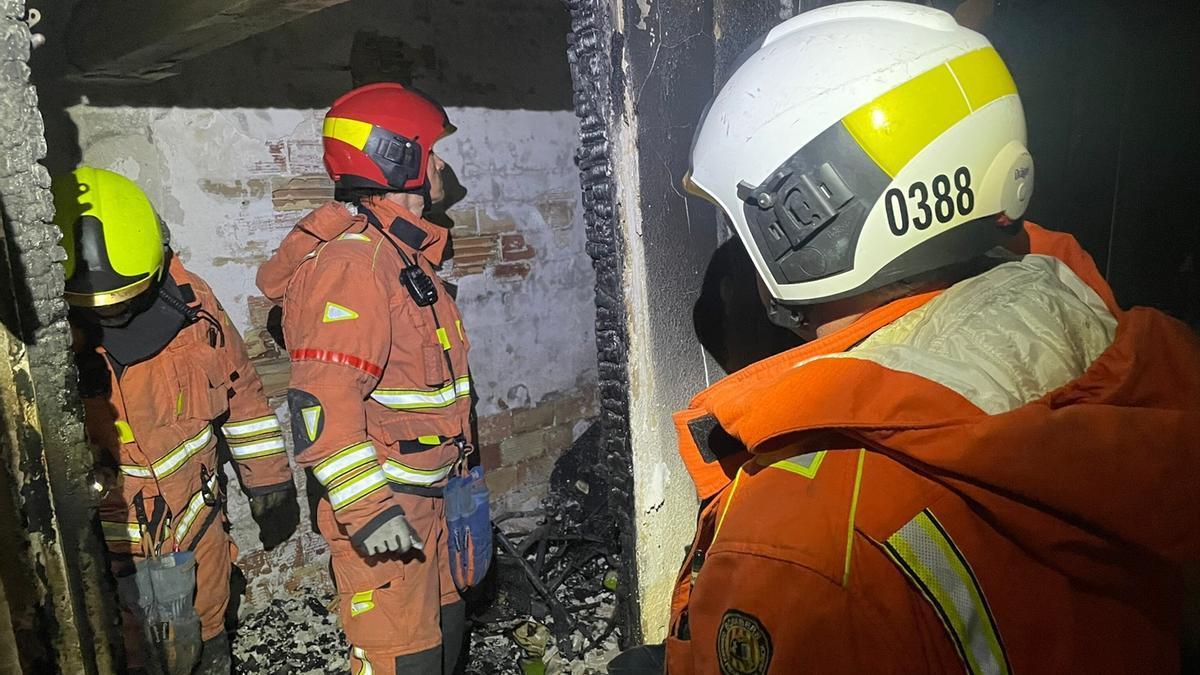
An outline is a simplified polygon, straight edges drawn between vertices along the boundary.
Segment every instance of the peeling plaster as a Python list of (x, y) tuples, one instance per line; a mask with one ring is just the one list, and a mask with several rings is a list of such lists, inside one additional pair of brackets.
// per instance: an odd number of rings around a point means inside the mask
[[(477, 108), (452, 108), (447, 111), (460, 130), (437, 145), (439, 153), (453, 165), (470, 194), (455, 210), (474, 209), (479, 214), (473, 230), (455, 229), (458, 237), (481, 235), (486, 223), (490, 231), (508, 230), (523, 236), (527, 249), (514, 254), (529, 271), (497, 278), (495, 268), (460, 278), (459, 300), (472, 343), (472, 368), (480, 389), (479, 415), (487, 415), (575, 387), (580, 376), (594, 381), (596, 368), (592, 309), (594, 274), (584, 252), (584, 236), (573, 152), (578, 142), (578, 124), (570, 112), (496, 111)], [(253, 285), (256, 270), (302, 213), (277, 213), (270, 195), (299, 175), (322, 173), (319, 132), (323, 111), (268, 109), (103, 108), (79, 104), (68, 111), (78, 128), (84, 161), (137, 179), (170, 227), (174, 245), (185, 264), (209, 282), (240, 331), (251, 331), (249, 298), (259, 294)], [(525, 389), (518, 398), (509, 395), (519, 384)]]
[[(469, 268), (473, 271), (457, 277), (458, 299), (472, 346), (472, 369), (480, 399), (477, 410), (481, 417), (530, 405), (553, 393), (595, 386), (597, 365), (593, 307), (595, 276), (587, 256), (577, 173), (571, 157), (579, 141), (577, 120), (572, 112), (500, 111), (477, 108), (447, 108), (459, 131), (438, 144), (438, 152), (452, 164), (470, 194), (452, 210), (465, 215), (453, 232), (456, 237), (509, 236), (515, 262)], [(209, 283), (248, 343), (263, 329), (251, 320), (251, 303), (257, 322), (265, 318), (255, 280), (257, 269), (304, 212), (276, 210), (272, 194), (302, 176), (323, 176), (320, 135), (323, 110), (139, 108), (78, 105), (68, 111), (78, 130), (84, 162), (136, 178), (171, 229), (173, 245), (186, 265)], [(319, 536), (311, 533), (305, 508), (297, 538), (264, 555), (245, 499), (238, 490), (231, 490), (228, 507), (234, 538), (248, 564), (252, 604), (288, 592), (282, 582), (316, 570), (321, 573), (326, 549)], [(524, 277), (497, 275), (503, 264), (525, 265)], [(281, 401), (276, 413), (286, 421), (288, 412)], [(303, 492), (305, 477), (298, 471), (295, 481)]]

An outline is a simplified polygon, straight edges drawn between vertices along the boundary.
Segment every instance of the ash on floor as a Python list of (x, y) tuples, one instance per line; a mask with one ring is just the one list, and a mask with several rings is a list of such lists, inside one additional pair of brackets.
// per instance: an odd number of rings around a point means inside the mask
[(344, 640), (337, 615), (329, 609), (333, 602), (332, 590), (307, 589), (306, 594), (274, 600), (264, 609), (243, 618), (233, 640), (234, 672), (257, 675), (323, 675), (348, 671), (348, 648)]
[[(495, 514), (497, 541), (492, 569), (482, 585), (466, 594), (470, 620), (470, 645), (460, 671), (472, 675), (501, 675), (537, 672), (549, 675), (588, 675), (605, 673), (608, 661), (617, 654), (620, 631), (617, 608), (619, 571), (623, 563), (601, 468), (598, 430), (594, 427), (578, 439), (556, 464), (548, 496), (504, 514)], [(269, 675), (343, 673), (347, 670), (347, 650), (335, 611), (331, 586), (307, 585), (300, 595), (274, 600), (267, 608), (244, 617), (233, 639), (237, 673)]]
[[(250, 675), (322, 675), (348, 672), (347, 648), (336, 613), (329, 610), (333, 603), (333, 594), (330, 590), (306, 589), (305, 595), (273, 600), (265, 609), (245, 616), (233, 637), (234, 673)], [(471, 639), (464, 672), (471, 675), (501, 675), (522, 673), (522, 662), (529, 657), (513, 637), (514, 630), (524, 621), (532, 619), (532, 615), (518, 616), (504, 607), (505, 619), (485, 624), (475, 618), (471, 631)], [(576, 657), (567, 659), (555, 644), (548, 644), (542, 659), (547, 675), (586, 675), (605, 672), (605, 665), (617, 652), (616, 636), (612, 634), (590, 651), (585, 651), (587, 639), (578, 629), (571, 632), (571, 648)], [(587, 607), (577, 619), (586, 629), (601, 630), (611, 616), (613, 605), (609, 602), (594, 600), (596, 607)]]

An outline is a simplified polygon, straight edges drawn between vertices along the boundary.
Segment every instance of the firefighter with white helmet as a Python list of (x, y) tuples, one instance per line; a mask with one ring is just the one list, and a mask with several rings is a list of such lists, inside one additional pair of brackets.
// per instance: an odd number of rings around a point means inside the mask
[(720, 206), (751, 256), (773, 320), (811, 341), (734, 373), (701, 393), (676, 418), (681, 453), (703, 505), (693, 546), (675, 586), (666, 652), (667, 672), (733, 674), (851, 672), (1169, 672), (1178, 668), (1179, 567), (1200, 557), (1200, 516), (1194, 490), (1200, 471), (1200, 343), (1183, 325), (1152, 309), (1121, 310), (1093, 263), (1072, 238), (1023, 221), (1034, 177), (1020, 98), (1004, 63), (987, 39), (928, 6), (890, 2), (857, 2), (828, 6), (785, 21), (748, 50), (703, 116), (693, 143), (688, 188)]

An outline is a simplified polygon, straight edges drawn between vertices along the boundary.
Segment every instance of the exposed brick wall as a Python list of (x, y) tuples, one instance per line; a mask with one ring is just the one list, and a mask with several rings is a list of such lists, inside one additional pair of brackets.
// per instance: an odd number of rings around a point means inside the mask
[(547, 396), (533, 406), (508, 410), (478, 419), (480, 460), (486, 471), (489, 489), (498, 508), (516, 507), (518, 498), (543, 494), (555, 461), (583, 432), (598, 416), (598, 397), (594, 386)]
[[(321, 129), (325, 106), (356, 83), (381, 76), (400, 77), (411, 60), (416, 86), (440, 99), (459, 131), (438, 142), (437, 150), (453, 167), (469, 194), (450, 211), (454, 255), (441, 274), (455, 285), (469, 339), (478, 414), (485, 419), (595, 388), (597, 363), (591, 308), (595, 278), (585, 252), (582, 209), (572, 154), (578, 143), (578, 124), (571, 111), (562, 42), (567, 13), (553, 0), (527, 0), (490, 9), (472, 4), (355, 0), (356, 12), (331, 11), (187, 64), (182, 75), (153, 88), (90, 86), (82, 103), (79, 87), (59, 80), (57, 101), (70, 107), (48, 110), (58, 167), (82, 161), (120, 172), (141, 184), (172, 231), (173, 245), (186, 266), (209, 282), (240, 332), (281, 418), (289, 374), (288, 359), (266, 330), (272, 306), (255, 287), (255, 273), (303, 213), (332, 198), (332, 186), (323, 169)], [(229, 513), (255, 597), (267, 597), (313, 566), (320, 568), (324, 550), (319, 536), (301, 536), (272, 552), (262, 553), (244, 497), (230, 494)], [(517, 473), (519, 481), (544, 486), (555, 453), (575, 431), (565, 426), (543, 434), (514, 467), (497, 464), (498, 482)], [(506, 40), (495, 28), (518, 23), (534, 38), (501, 53), (482, 40), (436, 42), (436, 64), (425, 64), (430, 23), (460, 37), (486, 32), (489, 41)], [(505, 439), (485, 435), (487, 445), (497, 445)], [(303, 492), (305, 476), (298, 472), (295, 479)]]
[[(458, 286), (458, 300), (472, 345), (471, 360), (480, 417), (503, 416), (596, 387), (596, 359), (590, 308), (594, 279), (584, 251), (581, 209), (570, 160), (578, 129), (570, 112), (449, 110), (461, 130), (444, 141), (443, 152), (471, 193), (451, 211), (454, 254), (442, 274)], [(320, 110), (201, 110), (138, 108), (97, 108), (84, 105), (74, 108), (84, 161), (136, 177), (172, 229), (173, 243), (185, 265), (209, 282), (244, 337), (254, 363), (282, 418), (287, 415), (283, 400), (289, 376), (289, 361), (267, 331), (272, 305), (254, 286), (255, 273), (306, 209), (330, 197), (330, 182), (320, 173)], [(229, 515), (251, 586), (251, 603), (277, 595), (293, 580), (323, 569), (326, 550), (318, 535), (299, 536), (275, 551), (263, 553), (245, 499), (236, 490), (230, 496)], [(569, 438), (566, 428), (542, 433), (540, 448), (528, 447), (520, 461), (496, 464), (496, 494), (500, 500), (523, 484), (543, 490), (555, 458)], [(583, 418), (562, 413), (551, 426)], [(496, 445), (506, 439), (485, 435), (485, 444)], [(306, 476), (298, 471), (296, 481), (303, 491)]]

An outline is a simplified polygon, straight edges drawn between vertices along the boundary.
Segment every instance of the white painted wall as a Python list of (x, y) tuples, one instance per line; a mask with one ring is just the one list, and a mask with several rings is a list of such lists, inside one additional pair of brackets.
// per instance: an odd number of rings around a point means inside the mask
[(666, 640), (674, 581), (695, 531), (698, 502), (692, 480), (677, 450), (677, 438), (673, 424), (673, 413), (686, 407), (691, 397), (710, 382), (705, 353), (695, 340), (684, 337), (663, 344), (663, 339), (675, 335), (690, 336), (690, 316), (680, 311), (675, 326), (665, 329), (654, 322), (653, 307), (668, 304), (662, 294), (680, 291), (676, 288), (652, 288), (647, 278), (647, 265), (675, 265), (671, 251), (650, 249), (646, 246), (637, 187), (640, 183), (635, 129), (623, 124), (619, 130), (614, 155), (622, 232), (625, 242), (624, 281), (627, 311), (630, 439), (632, 451), (636, 537), (636, 558), (643, 639), (648, 645)]
[[(587, 254), (577, 171), (572, 161), (579, 134), (574, 113), (452, 108), (447, 111), (460, 131), (439, 143), (437, 151), (453, 165), (470, 194), (454, 211), (476, 216), (460, 220), (480, 229), (509, 220), (535, 251), (527, 278), (497, 279), (491, 269), (459, 279), (459, 302), (472, 342), (471, 364), (479, 396), (478, 415), (535, 404), (546, 394), (595, 386), (594, 274)], [(248, 298), (261, 295), (255, 286), (255, 271), (304, 212), (275, 212), (271, 194), (297, 176), (322, 174), (320, 131), (322, 110), (95, 107), (83, 103), (68, 110), (77, 128), (84, 163), (117, 171), (140, 184), (172, 230), (173, 246), (186, 266), (208, 281), (243, 335), (252, 330)], [(306, 508), (299, 538), (275, 551), (261, 576), (250, 581), (268, 594), (286, 592), (282, 585), (296, 556), (307, 559), (324, 544), (308, 530)], [(229, 505), (234, 537), (243, 555), (261, 549), (244, 497), (234, 490)], [(457, 239), (479, 234), (459, 226), (453, 231)], [(303, 489), (303, 474), (297, 474), (297, 484)]]
[[(576, 120), (572, 112), (498, 111), (474, 108), (448, 110), (459, 130), (436, 147), (454, 167), (470, 194), (455, 210), (477, 209), (485, 220), (512, 220), (536, 254), (527, 280), (496, 281), (490, 271), (461, 278), (459, 300), (473, 344), (472, 367), (480, 397), (479, 416), (536, 402), (547, 394), (595, 382), (594, 275), (586, 253), (577, 171), (571, 158), (578, 141)], [(239, 330), (251, 329), (246, 299), (260, 294), (253, 284), (256, 271), (302, 213), (275, 213), (270, 194), (296, 176), (322, 173), (320, 135), (321, 111), (266, 109), (101, 108), (81, 105), (71, 109), (85, 163), (119, 172), (141, 184), (172, 230), (173, 245), (187, 267), (209, 281)], [(549, 222), (539, 204), (565, 204), (566, 223)], [(475, 235), (456, 227), (455, 237)]]

